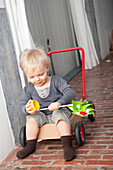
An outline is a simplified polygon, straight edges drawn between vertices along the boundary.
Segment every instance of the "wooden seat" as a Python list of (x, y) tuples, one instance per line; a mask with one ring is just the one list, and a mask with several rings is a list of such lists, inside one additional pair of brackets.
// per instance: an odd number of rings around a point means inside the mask
[[(41, 127), (39, 133), (38, 138), (38, 142), (43, 140), (52, 139), (60, 139), (60, 135), (58, 131), (55, 123), (50, 123), (52, 124), (46, 124)], [(76, 115), (72, 115), (71, 118), (71, 122), (72, 134), (74, 131), (74, 127), (76, 123), (77, 122), (82, 120), (82, 118)]]

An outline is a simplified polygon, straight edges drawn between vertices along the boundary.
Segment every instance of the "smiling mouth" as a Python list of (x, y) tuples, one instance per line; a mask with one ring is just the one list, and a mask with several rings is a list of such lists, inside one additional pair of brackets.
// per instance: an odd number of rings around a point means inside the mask
[(35, 82), (35, 84), (41, 84), (41, 82)]

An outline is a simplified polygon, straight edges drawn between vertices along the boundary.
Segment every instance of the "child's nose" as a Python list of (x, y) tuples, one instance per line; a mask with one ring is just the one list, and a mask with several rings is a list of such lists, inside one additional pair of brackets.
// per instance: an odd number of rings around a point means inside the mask
[(37, 75), (36, 78), (36, 80), (39, 80), (40, 79)]

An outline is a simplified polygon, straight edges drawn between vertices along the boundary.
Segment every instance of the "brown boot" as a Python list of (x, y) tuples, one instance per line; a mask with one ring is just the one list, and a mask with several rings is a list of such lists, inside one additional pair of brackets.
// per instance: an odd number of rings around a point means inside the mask
[(62, 136), (61, 139), (63, 146), (64, 153), (64, 157), (65, 161), (70, 161), (74, 159), (75, 157), (75, 153), (74, 149), (72, 145), (72, 136)]
[(17, 151), (17, 156), (16, 154), (17, 158), (21, 159), (25, 158), (34, 152), (36, 147), (37, 139), (32, 139), (34, 140), (27, 140), (26, 143), (27, 143), (25, 148), (18, 152)]

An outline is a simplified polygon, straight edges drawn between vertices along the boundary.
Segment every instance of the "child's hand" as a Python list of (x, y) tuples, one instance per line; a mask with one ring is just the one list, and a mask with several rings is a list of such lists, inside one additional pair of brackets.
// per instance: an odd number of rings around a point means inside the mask
[(80, 99), (80, 102), (86, 101), (87, 100)]
[(32, 107), (33, 108), (31, 104), (32, 99), (31, 101), (30, 99), (26, 105), (25, 104), (26, 110), (26, 112), (30, 114), (35, 114), (37, 110), (35, 110), (31, 111)]
[(55, 103), (51, 103), (48, 107), (49, 110), (51, 111), (58, 110), (60, 108), (58, 107), (62, 105), (58, 102), (53, 102)]
[(80, 99), (80, 102), (84, 101), (82, 100), (84, 99)]

